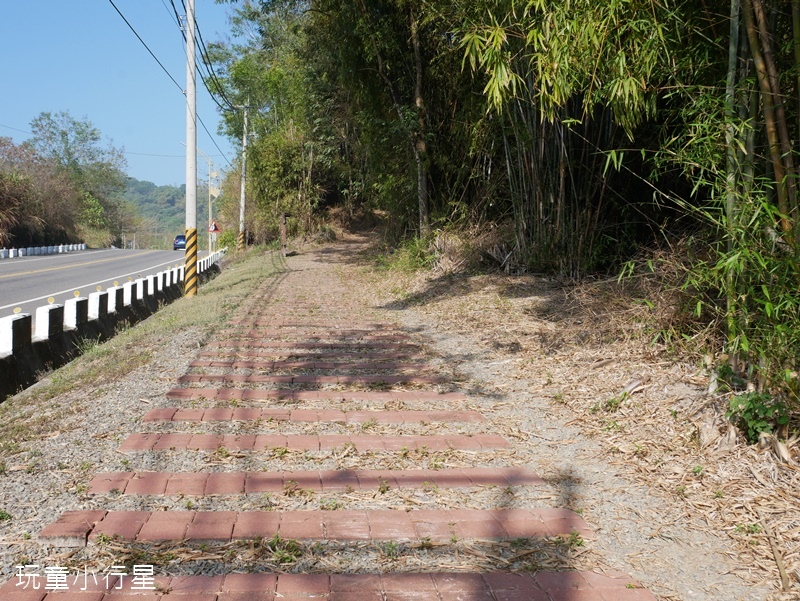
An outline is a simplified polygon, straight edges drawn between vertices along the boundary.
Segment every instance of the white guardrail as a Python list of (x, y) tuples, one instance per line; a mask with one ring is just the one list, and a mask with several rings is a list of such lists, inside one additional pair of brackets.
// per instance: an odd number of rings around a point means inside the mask
[[(32, 343), (53, 339), (65, 332), (79, 330), (93, 320), (105, 320), (131, 306), (137, 301), (144, 306), (163, 297), (170, 292), (178, 296), (183, 292), (179, 285), (184, 280), (184, 266), (179, 266), (116, 286), (89, 294), (88, 298), (79, 296), (68, 300), (63, 304), (50, 304), (36, 308), (35, 330), (32, 330), (31, 313), (20, 313), (0, 318), (0, 358), (14, 354), (30, 347)], [(224, 256), (227, 249), (222, 249), (198, 260), (198, 276), (206, 271)]]
[(65, 244), (67, 245), (47, 246), (35, 247), (13, 248), (9, 249), (5, 248), (0, 249), (0, 259), (6, 259), (20, 257), (59, 254), (70, 252), (86, 250), (87, 244)]

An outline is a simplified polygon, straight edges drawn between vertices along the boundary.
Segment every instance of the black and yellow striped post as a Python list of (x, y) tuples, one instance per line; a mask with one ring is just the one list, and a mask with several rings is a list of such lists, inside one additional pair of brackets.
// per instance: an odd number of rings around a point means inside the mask
[(240, 251), (239, 252), (243, 250), (245, 246), (245, 232), (241, 230), (238, 232), (237, 241), (237, 251)]
[(187, 228), (186, 233), (185, 262), (184, 277), (184, 295), (190, 297), (197, 295), (198, 284), (197, 263), (198, 240), (197, 228)]

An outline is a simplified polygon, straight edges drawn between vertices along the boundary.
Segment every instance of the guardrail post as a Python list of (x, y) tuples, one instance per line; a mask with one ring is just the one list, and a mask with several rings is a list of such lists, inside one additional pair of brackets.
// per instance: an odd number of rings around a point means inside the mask
[(134, 282), (130, 281), (124, 283), (122, 287), (124, 291), (123, 296), (123, 306), (131, 306), (134, 297), (133, 290), (134, 286)]
[(36, 313), (34, 339), (41, 340), (53, 338), (57, 336), (63, 332), (64, 320), (64, 305), (53, 304), (36, 308)]
[(109, 309), (109, 292), (94, 292), (89, 294), (88, 303), (88, 315), (89, 319), (101, 319), (107, 316)]
[(12, 354), (16, 354), (31, 346), (31, 326), (32, 324), (31, 315), (27, 313), (21, 313), (0, 318), (0, 356)]
[(89, 299), (82, 297), (75, 297), (65, 301), (64, 312), (65, 310), (64, 327), (70, 329), (76, 329), (81, 325), (88, 321)]
[(137, 300), (144, 300), (145, 292), (145, 278), (137, 278), (133, 283), (136, 289), (135, 298)]
[(146, 277), (147, 285), (147, 289), (146, 294), (149, 296), (155, 296), (157, 291), (156, 284), (156, 275), (148, 275)]
[(156, 281), (157, 291), (160, 292), (164, 290), (165, 283), (165, 279), (166, 275), (165, 272), (158, 272), (156, 275)]
[(118, 286), (112, 286), (107, 289), (108, 297), (108, 313), (114, 313), (122, 309), (124, 301), (124, 292), (122, 287)]

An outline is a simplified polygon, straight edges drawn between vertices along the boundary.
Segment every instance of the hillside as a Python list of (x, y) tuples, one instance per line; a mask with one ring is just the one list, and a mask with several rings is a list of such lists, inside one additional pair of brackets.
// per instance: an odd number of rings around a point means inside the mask
[[(185, 227), (185, 185), (175, 186), (169, 185), (157, 186), (151, 182), (129, 178), (123, 199), (132, 207), (138, 218), (136, 227), (137, 243), (140, 247), (166, 248), (170, 245), (175, 235), (184, 231)], [(204, 231), (207, 220), (207, 189), (203, 186), (198, 186), (198, 211), (197, 218), (198, 228)], [(125, 236), (128, 240), (133, 236)]]

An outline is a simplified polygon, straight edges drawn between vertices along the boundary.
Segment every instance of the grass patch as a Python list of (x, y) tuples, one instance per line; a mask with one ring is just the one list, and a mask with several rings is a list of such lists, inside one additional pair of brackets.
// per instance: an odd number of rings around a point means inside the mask
[(25, 450), (24, 443), (51, 433), (56, 423), (60, 431), (79, 426), (81, 417), (85, 417), (87, 404), (102, 395), (107, 386), (150, 362), (156, 353), (173, 347), (175, 338), (188, 332), (194, 333), (198, 343), (205, 341), (260, 284), (283, 271), (280, 257), (262, 250), (247, 253), (230, 261), (216, 278), (201, 286), (196, 297), (179, 299), (133, 327), (127, 328), (105, 343), (87, 342), (88, 352), (54, 372), (45, 380), (0, 404), (0, 457), (11, 456)]

